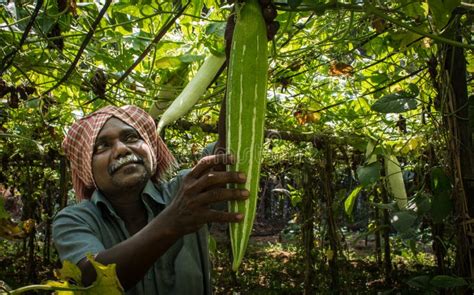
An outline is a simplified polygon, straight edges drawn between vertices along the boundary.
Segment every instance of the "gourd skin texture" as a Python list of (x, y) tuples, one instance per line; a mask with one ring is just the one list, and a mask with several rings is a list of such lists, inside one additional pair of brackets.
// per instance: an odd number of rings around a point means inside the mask
[(233, 154), (236, 159), (236, 164), (227, 169), (234, 171), (241, 171), (247, 175), (247, 182), (243, 185), (238, 185), (237, 188), (244, 188), (250, 191), (249, 199), (245, 201), (235, 201), (229, 202), (229, 211), (244, 213), (245, 217), (241, 223), (230, 223), (230, 234), (233, 257), (232, 269), (236, 271), (240, 265), (246, 249), (253, 224), (256, 210), (257, 195), (259, 187), (259, 181), (261, 158), (264, 136), (264, 125), (266, 105), (268, 63), (267, 58), (267, 39), (265, 22), (261, 13), (261, 9), (257, 0), (249, 0), (236, 6), (236, 22), (234, 30), (230, 55), (227, 86), (226, 123), (226, 131), (227, 152)]

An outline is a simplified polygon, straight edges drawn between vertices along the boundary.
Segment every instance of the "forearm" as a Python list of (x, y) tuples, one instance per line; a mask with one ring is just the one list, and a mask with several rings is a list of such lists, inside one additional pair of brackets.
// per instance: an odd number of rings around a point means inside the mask
[[(127, 290), (134, 286), (142, 279), (153, 264), (179, 239), (180, 235), (170, 230), (166, 223), (165, 216), (160, 214), (147, 225), (133, 236), (111, 248), (98, 253), (95, 260), (105, 265), (115, 263), (116, 267), (117, 276), (124, 289)], [(95, 281), (96, 275), (95, 271), (91, 263), (86, 258), (79, 263), (82, 272), (83, 284), (88, 285)]]

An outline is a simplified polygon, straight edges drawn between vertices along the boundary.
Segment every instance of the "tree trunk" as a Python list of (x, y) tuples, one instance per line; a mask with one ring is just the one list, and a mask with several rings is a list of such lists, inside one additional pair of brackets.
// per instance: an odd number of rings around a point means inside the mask
[[(376, 229), (374, 233), (375, 237), (375, 253), (377, 265), (381, 267), (382, 265), (382, 257), (381, 240), (381, 236), (380, 232), (381, 225), (380, 210), (377, 206), (374, 209), (374, 215), (375, 225)], [(380, 200), (379, 193), (375, 189), (375, 195), (374, 202), (379, 204)]]
[(303, 182), (304, 194), (302, 202), (302, 233), (305, 256), (305, 266), (304, 289), (304, 294), (311, 295), (309, 294), (314, 294), (314, 279), (315, 275), (314, 266), (314, 261), (312, 253), (314, 246), (314, 202), (316, 194), (314, 179), (314, 169), (311, 165), (307, 165), (302, 171), (306, 171), (303, 177)]
[[(474, 231), (474, 219), (474, 200), (470, 197), (474, 196), (474, 177), (472, 145), (472, 135), (474, 123), (474, 112), (469, 113), (469, 102), (467, 88), (466, 61), (463, 48), (444, 45), (440, 50), (440, 55), (443, 60), (442, 67), (439, 98), (446, 103), (446, 113), (447, 117), (445, 121), (450, 135), (448, 142), (449, 159), (451, 160), (451, 168), (453, 175), (454, 186), (453, 191), (453, 199), (455, 206), (455, 215), (457, 224), (458, 234), (456, 260), (457, 272), (458, 276), (474, 278), (473, 256), (473, 242), (470, 238)], [(459, 23), (460, 16), (454, 16), (450, 29), (444, 34), (449, 38), (462, 42), (462, 36)]]
[(332, 151), (330, 143), (326, 143), (324, 147), (324, 170), (321, 174), (323, 187), (323, 195), (325, 196), (327, 215), (328, 235), (330, 246), (330, 250), (332, 251), (332, 255), (328, 255), (329, 266), (331, 277), (331, 282), (330, 286), (332, 291), (336, 294), (338, 294), (340, 289), (338, 264), (339, 240), (333, 209), (333, 200), (335, 195), (333, 183), (334, 185), (333, 174), (334, 172)]
[[(390, 238), (389, 234), (391, 229), (390, 217), (387, 209), (383, 209), (383, 224), (384, 230), (383, 228), (384, 250), (384, 269), (386, 284), (391, 286), (392, 280), (391, 273), (392, 269), (391, 256), (390, 242)], [(384, 184), (381, 187), (382, 201), (385, 205), (389, 203), (388, 194)], [(386, 176), (383, 168), (381, 172), (382, 177)]]

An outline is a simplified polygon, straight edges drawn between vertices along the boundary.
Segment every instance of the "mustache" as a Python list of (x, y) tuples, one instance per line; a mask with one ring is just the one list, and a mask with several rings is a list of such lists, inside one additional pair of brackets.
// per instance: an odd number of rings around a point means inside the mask
[(125, 165), (133, 163), (145, 164), (143, 158), (138, 156), (134, 154), (131, 154), (120, 158), (111, 164), (108, 168), (108, 173), (111, 174), (115, 173), (116, 171)]

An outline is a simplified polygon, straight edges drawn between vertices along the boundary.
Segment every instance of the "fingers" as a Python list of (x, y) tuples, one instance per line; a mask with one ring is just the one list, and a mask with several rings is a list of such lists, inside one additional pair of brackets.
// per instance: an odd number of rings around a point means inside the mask
[(233, 156), (229, 154), (220, 154), (216, 155), (212, 155), (202, 158), (189, 174), (191, 176), (189, 177), (199, 178), (203, 175), (208, 172), (214, 167), (221, 165), (226, 165), (233, 164), (235, 160)]
[(207, 191), (201, 194), (197, 197), (203, 205), (207, 205), (218, 202), (236, 200), (234, 201), (245, 200), (248, 198), (249, 194), (248, 190), (236, 189), (230, 189), (218, 188), (211, 190)]
[(195, 192), (202, 192), (210, 188), (215, 187), (222, 186), (229, 183), (243, 184), (246, 180), (246, 177), (244, 173), (235, 172), (215, 171), (210, 171), (203, 175), (194, 183), (193, 188)]
[(209, 210), (208, 215), (207, 213), (207, 218), (209, 222), (226, 223), (231, 223), (241, 222), (244, 218), (244, 214), (240, 213), (230, 213), (221, 211), (213, 210)]

